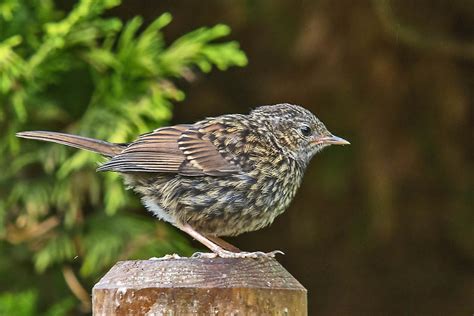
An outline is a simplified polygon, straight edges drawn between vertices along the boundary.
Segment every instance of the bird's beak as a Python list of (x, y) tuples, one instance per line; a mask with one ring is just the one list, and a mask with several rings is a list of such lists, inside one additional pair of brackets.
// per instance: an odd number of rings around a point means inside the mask
[(348, 145), (351, 143), (350, 142), (340, 137), (333, 135), (329, 135), (331, 136), (320, 137), (316, 138), (313, 142), (313, 144), (322, 144), (341, 145)]

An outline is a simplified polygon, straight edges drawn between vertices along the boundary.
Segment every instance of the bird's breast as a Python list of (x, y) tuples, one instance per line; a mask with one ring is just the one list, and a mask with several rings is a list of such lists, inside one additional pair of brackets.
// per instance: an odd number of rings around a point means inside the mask
[(283, 160), (280, 162), (261, 166), (256, 173), (256, 177), (257, 181), (254, 185), (258, 194), (256, 198), (264, 211), (269, 212), (274, 212), (276, 216), (286, 209), (295, 195), (301, 183), (303, 174), (297, 166), (296, 164), (289, 160)]

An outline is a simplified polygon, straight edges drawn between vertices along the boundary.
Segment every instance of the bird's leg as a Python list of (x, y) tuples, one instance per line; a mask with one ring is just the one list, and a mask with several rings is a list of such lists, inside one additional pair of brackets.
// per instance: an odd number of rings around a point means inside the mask
[(183, 224), (185, 225), (176, 225), (178, 228), (185, 232), (192, 237), (211, 250), (215, 255), (215, 256), (219, 256), (222, 254), (233, 253), (231, 252), (226, 250), (221, 247), (215, 243), (205, 236), (201, 234), (195, 230), (188, 224)]
[(206, 237), (214, 243), (218, 245), (222, 248), (226, 250), (227, 250), (238, 253), (238, 252), (242, 252), (240, 249), (224, 240), (216, 236), (206, 235)]
[(226, 250), (210, 240), (205, 236), (198, 232), (189, 225), (185, 224), (183, 225), (175, 225), (180, 229), (185, 232), (198, 241), (210, 249), (214, 253), (197, 253), (192, 256), (202, 258), (213, 258), (217, 257), (226, 258), (248, 258), (269, 257), (273, 257), (277, 254), (284, 254), (280, 251), (273, 251), (268, 253), (260, 252), (234, 252)]

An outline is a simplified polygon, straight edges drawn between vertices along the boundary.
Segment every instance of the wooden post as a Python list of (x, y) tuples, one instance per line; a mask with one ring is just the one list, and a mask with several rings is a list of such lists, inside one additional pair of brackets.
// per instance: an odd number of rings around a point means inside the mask
[(212, 259), (180, 258), (178, 259), (125, 261), (119, 262), (93, 287), (93, 314), (97, 316), (102, 315), (307, 315), (307, 290), (274, 259), (228, 259), (218, 258)]

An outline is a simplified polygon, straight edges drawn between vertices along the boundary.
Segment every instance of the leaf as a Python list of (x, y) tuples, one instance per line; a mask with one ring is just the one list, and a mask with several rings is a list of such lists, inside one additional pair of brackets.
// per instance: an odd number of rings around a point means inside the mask
[(34, 257), (35, 265), (35, 269), (39, 272), (43, 272), (49, 267), (55, 263), (60, 263), (68, 260), (72, 260), (76, 254), (74, 244), (71, 239), (67, 236), (63, 234), (49, 240), (46, 245), (37, 252)]

